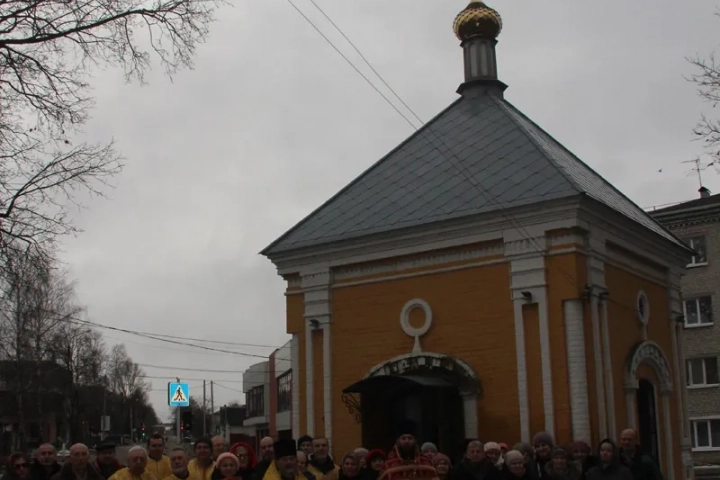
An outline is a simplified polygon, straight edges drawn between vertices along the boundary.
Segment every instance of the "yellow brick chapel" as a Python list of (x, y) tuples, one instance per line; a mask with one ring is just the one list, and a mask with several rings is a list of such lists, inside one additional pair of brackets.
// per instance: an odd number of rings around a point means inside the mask
[(580, 439), (595, 445), (603, 437), (617, 437), (623, 428), (634, 427), (669, 479), (691, 477), (689, 422), (685, 412), (683, 353), (679, 340), (682, 316), (679, 282), (691, 250), (505, 99), (506, 86), (498, 78), (495, 46), (502, 24), (498, 13), (480, 1), (473, 1), (455, 18), (454, 31), (461, 43), (465, 77), (452, 104), (263, 251), (286, 282), (287, 330), (292, 336), (293, 401), (292, 420), (294, 433), (327, 436), (336, 456), (359, 446), (388, 449), (394, 441), (395, 423), (408, 419), (417, 424), (419, 441), (434, 441), (444, 453), (457, 454), (471, 438), (510, 443), (529, 440), (538, 431), (549, 431), (561, 445)]

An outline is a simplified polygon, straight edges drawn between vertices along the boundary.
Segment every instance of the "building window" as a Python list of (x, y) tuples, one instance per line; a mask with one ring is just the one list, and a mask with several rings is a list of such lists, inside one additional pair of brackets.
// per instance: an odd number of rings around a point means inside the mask
[(716, 357), (709, 357), (705, 358), (696, 358), (687, 360), (687, 386), (712, 386), (720, 384), (720, 379), (718, 371), (718, 362)]
[(712, 311), (712, 297), (707, 296), (685, 300), (684, 304), (685, 326), (698, 326), (711, 325), (713, 324)]
[(702, 265), (707, 265), (707, 254), (705, 238), (704, 236), (699, 236), (697, 237), (693, 237), (688, 239), (686, 243), (695, 251), (695, 255), (692, 256), (689, 266)]
[(288, 371), (277, 378), (277, 412), (279, 413), (291, 410), (292, 394), (292, 371)]
[(692, 421), (692, 447), (696, 450), (720, 450), (720, 418), (717, 419), (697, 420)]
[(246, 398), (247, 412), (248, 418), (258, 417), (264, 415), (264, 386), (260, 386), (254, 387), (246, 393)]

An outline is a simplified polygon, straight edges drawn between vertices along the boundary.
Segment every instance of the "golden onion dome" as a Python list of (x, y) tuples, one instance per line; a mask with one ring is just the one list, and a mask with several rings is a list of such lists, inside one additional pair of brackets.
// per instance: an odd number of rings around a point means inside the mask
[(489, 7), (483, 2), (479, 0), (472, 0), (465, 9), (460, 12), (456, 17), (453, 24), (453, 30), (458, 39), (462, 41), (477, 37), (495, 39), (500, 34), (502, 27), (502, 20), (500, 14), (495, 10)]

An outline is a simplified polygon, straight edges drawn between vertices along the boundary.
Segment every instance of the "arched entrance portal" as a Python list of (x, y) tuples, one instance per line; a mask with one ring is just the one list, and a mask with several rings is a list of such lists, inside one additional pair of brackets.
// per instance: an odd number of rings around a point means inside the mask
[(418, 352), (393, 358), (375, 367), (361, 380), (343, 390), (344, 395), (359, 395), (359, 403), (354, 406), (361, 409), (362, 444), (385, 449), (390, 448), (394, 443), (399, 423), (406, 419), (415, 422), (418, 441), (435, 443), (441, 451), (454, 455), (463, 453), (465, 438), (477, 438), (477, 399), (480, 392), (480, 381), (472, 367), (455, 357), (439, 354)]
[(641, 378), (638, 382), (638, 387), (636, 395), (636, 406), (638, 413), (638, 418), (637, 429), (642, 442), (644, 452), (652, 456), (655, 461), (659, 464), (659, 433), (657, 419), (658, 418), (657, 409), (655, 388), (651, 381)]
[[(673, 472), (673, 449), (670, 395), (673, 391), (672, 380), (672, 372), (668, 361), (659, 345), (651, 341), (643, 341), (635, 346), (629, 353), (625, 371), (625, 390), (628, 422), (628, 426), (637, 430), (640, 438), (640, 442), (644, 449), (655, 458), (659, 465), (664, 461), (666, 471)], [(651, 379), (638, 376), (638, 371), (642, 365), (651, 367), (658, 384), (653, 383)]]

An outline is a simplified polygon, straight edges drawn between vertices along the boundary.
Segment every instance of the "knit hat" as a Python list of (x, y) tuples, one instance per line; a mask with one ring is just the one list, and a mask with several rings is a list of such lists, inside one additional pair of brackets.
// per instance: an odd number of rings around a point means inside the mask
[(569, 459), (570, 455), (570, 453), (565, 447), (561, 446), (557, 446), (552, 449), (551, 456), (553, 458), (558, 457), (562, 457), (566, 459)]
[(438, 464), (444, 462), (449, 466), (451, 466), (452, 465), (450, 459), (446, 455), (439, 453), (433, 457), (432, 463), (436, 468)]
[(545, 444), (552, 447), (554, 445), (554, 441), (552, 435), (547, 432), (538, 432), (533, 438), (533, 445), (536, 446), (540, 444)]
[(520, 442), (521, 443), (518, 443), (513, 446), (513, 450), (519, 451), (522, 454), (528, 455), (530, 458), (534, 458), (534, 449), (529, 444)]
[(496, 451), (500, 452), (501, 450), (500, 446), (498, 443), (494, 442), (486, 442), (484, 446), (484, 450), (485, 452), (492, 451)]
[(509, 450), (505, 455), (505, 462), (508, 466), (509, 465), (515, 461), (524, 461), (523, 453), (518, 450)]
[(369, 451), (367, 455), (366, 456), (366, 461), (369, 465), (374, 459), (379, 458), (383, 460), (385, 459), (385, 454), (383, 450), (379, 449), (374, 449), (370, 451)]
[(232, 460), (236, 467), (236, 469), (240, 469), (240, 465), (239, 460), (236, 455), (232, 453), (227, 452), (222, 454), (218, 457), (216, 461), (216, 465), (219, 466), (223, 461), (228, 459)]
[(499, 443), (500, 449), (503, 450), (509, 450), (509, 448), (507, 444), (505, 443)]
[(587, 454), (590, 454), (592, 450), (590, 446), (587, 442), (581, 441), (576, 441), (572, 443), (571, 448), (572, 451), (579, 451), (583, 452)]
[(312, 444), (313, 439), (312, 437), (308, 435), (304, 435), (304, 436), (299, 437), (297, 441), (297, 448), (300, 449), (302, 444), (307, 442), (311, 442)]

